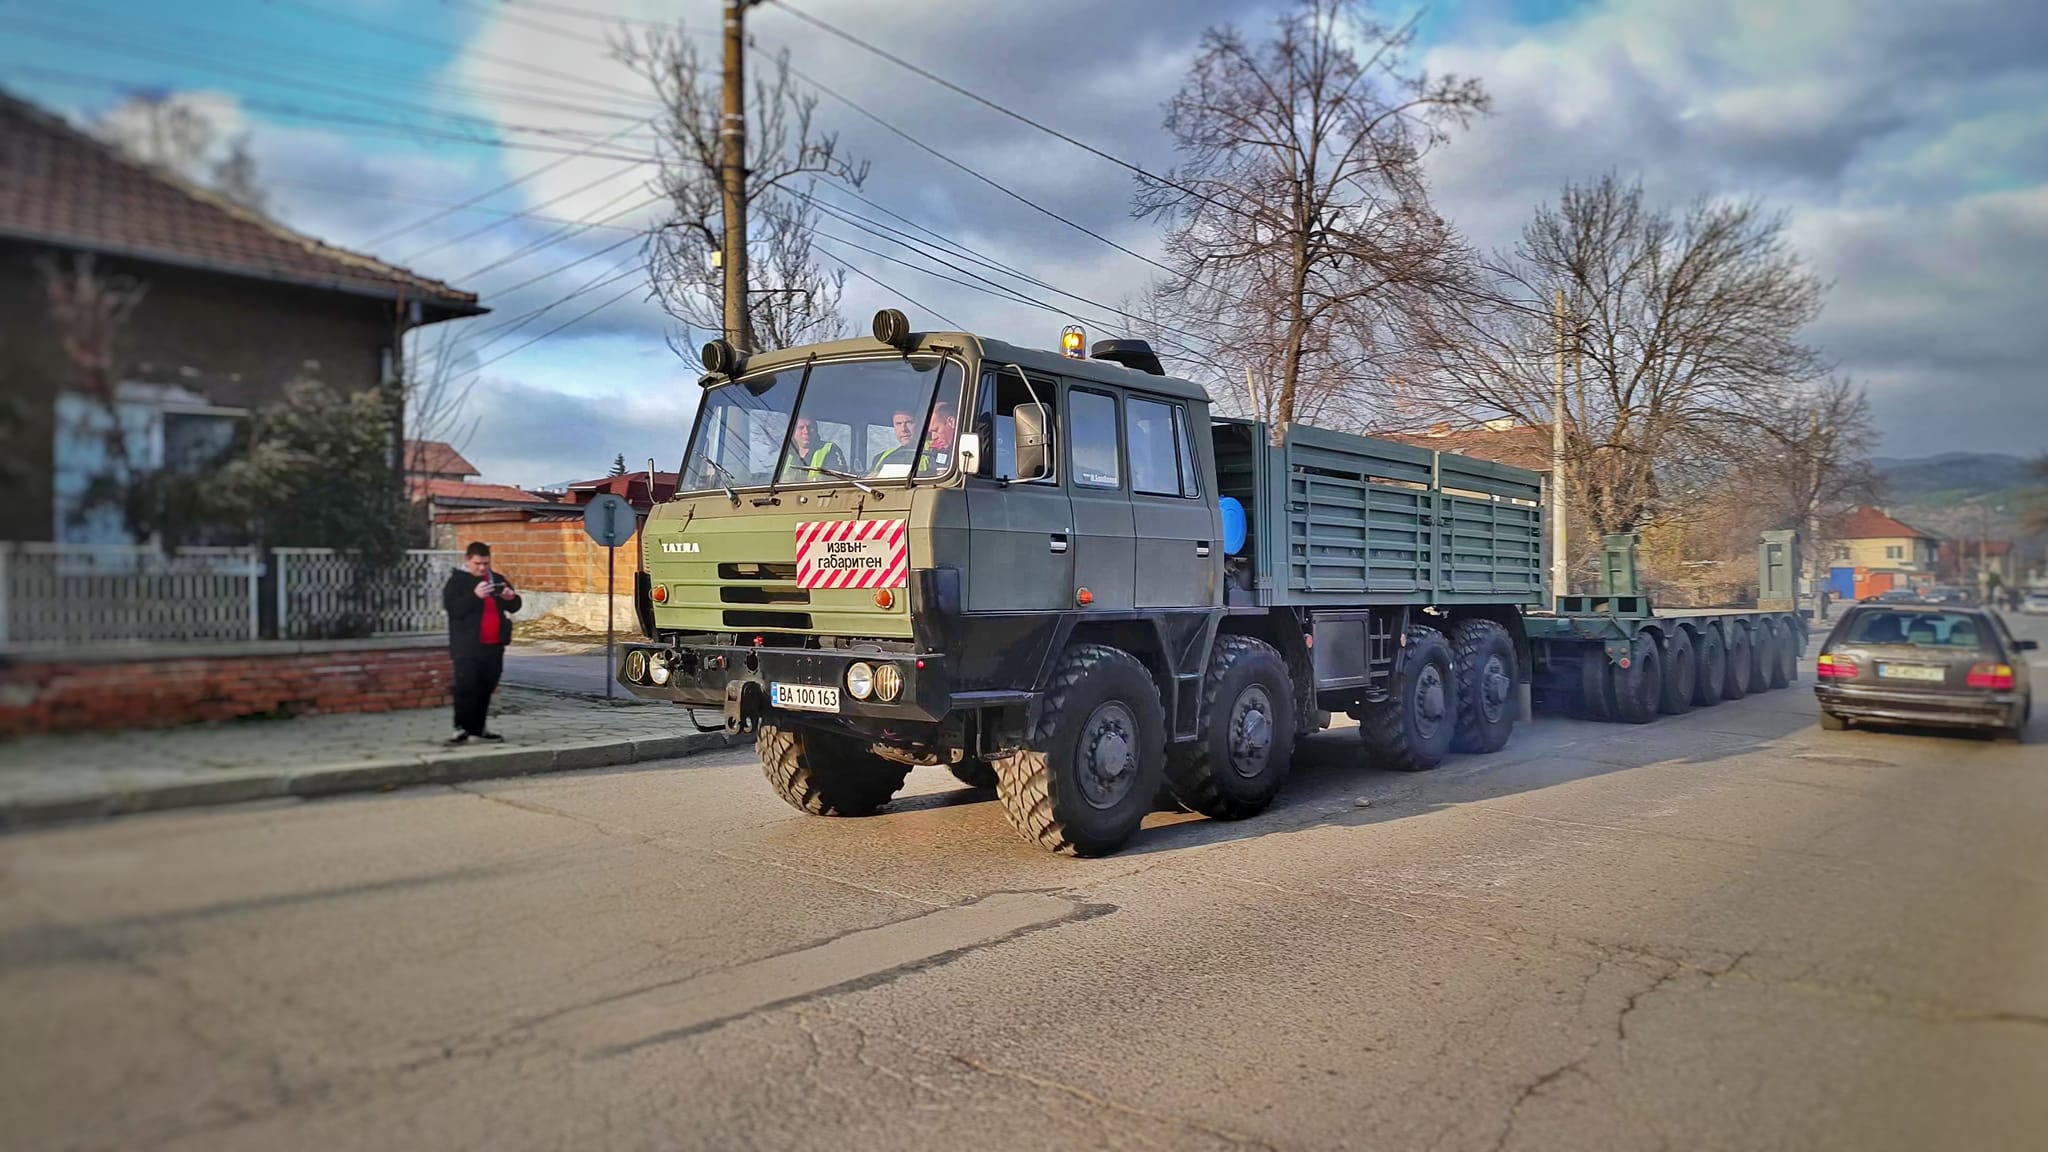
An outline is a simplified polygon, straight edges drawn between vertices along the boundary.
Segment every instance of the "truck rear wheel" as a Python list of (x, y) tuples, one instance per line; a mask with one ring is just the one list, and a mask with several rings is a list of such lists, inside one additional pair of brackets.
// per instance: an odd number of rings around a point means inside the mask
[(1803, 652), (1803, 638), (1796, 627), (1787, 622), (1781, 622), (1775, 627), (1776, 641), (1774, 649), (1775, 658), (1771, 678), (1772, 688), (1786, 688), (1796, 679), (1798, 662)]
[(1102, 645), (1078, 644), (1068, 649), (1054, 675), (1027, 748), (994, 762), (998, 794), (1009, 823), (1027, 839), (1060, 854), (1090, 856), (1111, 853), (1133, 835), (1158, 796), (1164, 773), (1165, 723), (1157, 689), (1146, 667), (1126, 652)]
[(1628, 667), (1615, 666), (1613, 673), (1615, 711), (1614, 719), (1626, 724), (1644, 724), (1654, 719), (1658, 713), (1664, 685), (1661, 645), (1653, 632), (1641, 631), (1632, 638)]
[(997, 782), (995, 770), (988, 762), (977, 759), (965, 759), (947, 764), (949, 770), (960, 782), (973, 788), (987, 790), (996, 788)]
[(1448, 752), (1457, 724), (1456, 673), (1451, 648), (1441, 632), (1431, 627), (1409, 627), (1397, 665), (1391, 699), (1367, 704), (1359, 715), (1361, 739), (1372, 765), (1396, 771), (1421, 771), (1437, 767)]
[(1611, 722), (1615, 716), (1615, 668), (1607, 656), (1603, 644), (1581, 644), (1580, 678), (1581, 682), (1579, 696), (1583, 717), (1598, 722)]
[(1697, 670), (1693, 699), (1695, 706), (1711, 706), (1721, 701), (1727, 673), (1726, 653), (1720, 631), (1710, 625), (1701, 629), (1695, 648)]
[(1664, 664), (1662, 693), (1658, 709), (1664, 713), (1671, 715), (1683, 714), (1691, 709), (1696, 691), (1698, 669), (1695, 649), (1689, 634), (1682, 628), (1674, 628), (1669, 638), (1664, 642), (1662, 655)]
[(802, 811), (823, 816), (867, 816), (881, 810), (902, 786), (910, 767), (873, 755), (852, 738), (825, 729), (790, 726), (765, 720), (758, 729), (756, 747), (766, 777), (785, 801)]
[(1196, 740), (1169, 747), (1166, 759), (1167, 780), (1175, 796), (1187, 809), (1218, 819), (1239, 819), (1256, 814), (1269, 806), (1288, 774), (1295, 733), (1295, 708), (1287, 665), (1277, 650), (1258, 639), (1241, 635), (1219, 635), (1206, 672), (1201, 710), (1205, 728)]
[(1455, 623), (1450, 634), (1457, 674), (1457, 721), (1452, 747), (1459, 752), (1486, 754), (1500, 750), (1509, 740), (1517, 717), (1514, 697), (1517, 669), (1514, 641), (1506, 629), (1495, 621), (1470, 617)]
[(1725, 627), (1725, 672), (1722, 693), (1724, 699), (1737, 700), (1744, 698), (1752, 689), (1751, 677), (1752, 667), (1752, 640), (1749, 630), (1744, 624), (1730, 621)]

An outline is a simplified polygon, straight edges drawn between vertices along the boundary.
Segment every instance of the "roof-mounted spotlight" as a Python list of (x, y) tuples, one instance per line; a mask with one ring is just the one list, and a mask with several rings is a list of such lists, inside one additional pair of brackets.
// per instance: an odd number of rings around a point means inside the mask
[(880, 342), (907, 352), (913, 344), (910, 324), (904, 312), (894, 308), (885, 308), (876, 312), (873, 320), (872, 331), (874, 338)]
[(701, 358), (702, 364), (708, 373), (730, 376), (737, 372), (742, 359), (739, 350), (726, 340), (719, 339), (707, 342), (702, 346)]

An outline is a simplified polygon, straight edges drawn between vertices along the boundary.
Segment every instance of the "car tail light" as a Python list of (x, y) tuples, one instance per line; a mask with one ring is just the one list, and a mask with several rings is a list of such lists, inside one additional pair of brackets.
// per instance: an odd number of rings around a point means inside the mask
[(1968, 687), (1995, 690), (2011, 690), (2014, 686), (2014, 677), (2011, 665), (1988, 663), (1980, 663), (1970, 668), (1966, 681)]
[(1851, 658), (1827, 654), (1818, 657), (1816, 671), (1819, 679), (1855, 679), (1860, 673), (1859, 665)]

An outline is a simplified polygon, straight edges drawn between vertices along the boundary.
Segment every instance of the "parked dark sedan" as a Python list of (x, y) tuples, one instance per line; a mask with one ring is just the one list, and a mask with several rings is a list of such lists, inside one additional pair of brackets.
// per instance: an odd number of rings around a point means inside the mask
[(1837, 731), (1858, 720), (1992, 729), (2019, 740), (2030, 713), (2031, 694), (2025, 653), (2036, 649), (2036, 641), (2015, 639), (1996, 615), (1980, 609), (1948, 605), (1864, 602), (1846, 612), (1824, 642), (1816, 665), (1821, 727)]

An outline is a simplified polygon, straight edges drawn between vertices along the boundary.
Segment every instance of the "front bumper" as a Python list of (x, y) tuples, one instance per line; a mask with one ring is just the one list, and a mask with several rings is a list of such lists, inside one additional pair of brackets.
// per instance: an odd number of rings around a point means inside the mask
[(2008, 692), (1961, 693), (1916, 691), (1891, 687), (1822, 684), (1815, 687), (1815, 694), (1822, 710), (1845, 719), (1858, 719), (1918, 725), (2005, 729), (2023, 724), (2027, 705), (2024, 696)]
[[(770, 683), (821, 685), (840, 689), (840, 717), (936, 723), (953, 707), (944, 655), (837, 650), (631, 644), (622, 649), (614, 678), (635, 696), (724, 712), (728, 730), (750, 728), (752, 720), (769, 711)], [(903, 675), (903, 687), (896, 701), (855, 700), (845, 686), (846, 668), (857, 661), (894, 663)], [(673, 672), (665, 686), (631, 680), (625, 674), (629, 654), (637, 650), (651, 658), (657, 652), (667, 653)], [(806, 717), (824, 717), (829, 713), (805, 712)]]

